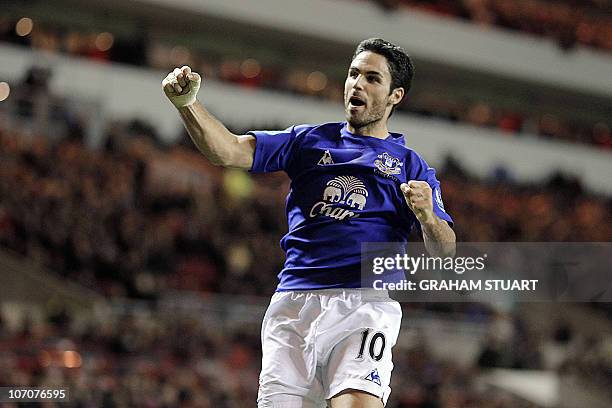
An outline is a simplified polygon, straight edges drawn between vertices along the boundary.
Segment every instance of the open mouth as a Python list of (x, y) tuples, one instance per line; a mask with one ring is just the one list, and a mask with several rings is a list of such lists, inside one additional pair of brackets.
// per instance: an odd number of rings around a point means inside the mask
[(352, 107), (358, 107), (365, 106), (365, 101), (364, 101), (358, 97), (354, 96), (349, 99), (349, 106)]

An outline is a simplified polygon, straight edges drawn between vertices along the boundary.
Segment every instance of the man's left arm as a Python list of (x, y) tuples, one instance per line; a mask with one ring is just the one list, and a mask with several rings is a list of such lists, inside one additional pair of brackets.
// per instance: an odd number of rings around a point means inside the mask
[(451, 257), (455, 255), (456, 249), (456, 236), (453, 230), (447, 222), (436, 215), (433, 206), (433, 198), (431, 186), (425, 181), (410, 180), (408, 183), (402, 183), (400, 187), (408, 206), (414, 213), (421, 226), (424, 243), (430, 255), (442, 257)]

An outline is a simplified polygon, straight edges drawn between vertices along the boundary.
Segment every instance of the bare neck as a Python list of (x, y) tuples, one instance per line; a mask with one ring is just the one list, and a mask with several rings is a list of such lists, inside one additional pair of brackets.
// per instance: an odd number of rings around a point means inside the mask
[(347, 130), (352, 133), (358, 135), (368, 136), (377, 138), (382, 139), (386, 139), (389, 135), (388, 129), (385, 123), (377, 122), (358, 128), (354, 127), (349, 123), (347, 123)]

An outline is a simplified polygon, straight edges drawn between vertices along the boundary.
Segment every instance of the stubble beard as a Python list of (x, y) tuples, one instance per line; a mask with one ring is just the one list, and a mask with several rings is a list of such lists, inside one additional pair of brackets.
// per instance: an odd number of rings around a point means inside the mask
[(371, 107), (370, 111), (367, 110), (356, 116), (352, 116), (350, 113), (350, 110), (347, 105), (345, 109), (346, 115), (346, 119), (349, 124), (356, 130), (360, 130), (369, 128), (373, 125), (382, 120), (384, 116), (384, 106), (376, 105)]

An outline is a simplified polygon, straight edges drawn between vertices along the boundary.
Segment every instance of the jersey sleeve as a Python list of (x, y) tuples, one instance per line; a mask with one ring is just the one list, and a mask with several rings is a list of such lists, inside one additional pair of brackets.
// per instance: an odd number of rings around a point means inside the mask
[[(414, 175), (412, 175), (412, 179), (416, 180), (425, 181), (430, 185), (432, 192), (433, 209), (435, 214), (440, 218), (448, 222), (451, 227), (453, 226), (453, 221), (451, 216), (446, 211), (444, 206), (440, 184), (436, 177), (436, 172), (434, 168), (429, 166), (422, 158), (418, 157), (419, 163), (415, 170), (416, 170)], [(417, 222), (417, 226), (420, 227), (420, 226)]]
[(251, 131), (247, 133), (256, 137), (256, 143), (252, 167), (250, 171), (254, 173), (263, 173), (279, 171), (283, 170), (288, 172), (292, 157), (297, 147), (299, 136), (304, 129), (299, 126), (293, 126), (281, 131)]
[(435, 169), (429, 166), (425, 172), (425, 179), (428, 183), (432, 190), (433, 206), (434, 212), (439, 218), (444, 220), (448, 222), (452, 228), (453, 225), (453, 221), (451, 216), (445, 210), (442, 198), (442, 194), (440, 184), (435, 175)]

